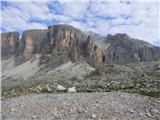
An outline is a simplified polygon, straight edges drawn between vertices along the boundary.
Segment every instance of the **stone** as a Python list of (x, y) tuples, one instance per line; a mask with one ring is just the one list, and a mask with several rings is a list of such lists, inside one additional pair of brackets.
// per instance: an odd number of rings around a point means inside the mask
[(70, 93), (76, 93), (76, 88), (75, 87), (71, 87), (70, 89), (69, 87), (67, 92)]
[(38, 116), (37, 115), (33, 115), (32, 118), (32, 119), (36, 119)]
[(51, 90), (48, 84), (46, 86), (48, 92), (51, 92)]
[(62, 91), (63, 91), (67, 89), (61, 85), (57, 85), (57, 90)]
[(44, 89), (39, 85), (35, 88), (38, 90), (42, 91)]
[(17, 109), (12, 107), (11, 110), (13, 112), (17, 111)]
[(94, 114), (92, 114), (92, 118), (96, 119), (94, 118), (98, 117)]

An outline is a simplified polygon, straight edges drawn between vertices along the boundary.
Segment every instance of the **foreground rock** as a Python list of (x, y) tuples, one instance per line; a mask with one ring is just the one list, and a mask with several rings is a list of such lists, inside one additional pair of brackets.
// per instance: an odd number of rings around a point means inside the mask
[(160, 117), (160, 98), (152, 98), (136, 94), (132, 94), (117, 92), (110, 92), (106, 93), (78, 93), (56, 94), (49, 94), (31, 95), (23, 96), (16, 98), (2, 100), (2, 118), (5, 120), (17, 120), (25, 119), (45, 120), (43, 119), (52, 120), (52, 119), (59, 120), (158, 120)]

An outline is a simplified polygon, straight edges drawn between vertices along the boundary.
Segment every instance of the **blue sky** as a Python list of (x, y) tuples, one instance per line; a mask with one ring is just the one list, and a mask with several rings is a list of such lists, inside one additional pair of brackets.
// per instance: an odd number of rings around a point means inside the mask
[(110, 34), (121, 33), (126, 33), (132, 37), (144, 40), (156, 45), (160, 46), (160, 29), (159, 31), (160, 23), (160, 17), (159, 13), (160, 7), (158, 0), (57, 0), (59, 1), (53, 0), (43, 0), (43, 2), (38, 2), (41, 0), (1, 0), (1, 32), (17, 31), (21, 32), (27, 29), (46, 29), (48, 25), (61, 24), (68, 24), (78, 28), (84, 31), (92, 31), (99, 34), (106, 36), (109, 32)]

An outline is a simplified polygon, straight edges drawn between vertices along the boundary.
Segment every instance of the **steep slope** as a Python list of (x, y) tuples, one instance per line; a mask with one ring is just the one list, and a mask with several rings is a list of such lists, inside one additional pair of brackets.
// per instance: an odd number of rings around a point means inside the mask
[(1, 55), (2, 59), (7, 59), (11, 57), (12, 55), (16, 55), (17, 50), (19, 43), (19, 33), (17, 32), (11, 32), (7, 33), (1, 33), (0, 36), (1, 52)]
[(30, 59), (32, 57), (36, 54), (41, 54), (43, 45), (44, 45), (44, 42), (47, 38), (47, 30), (35, 29), (31, 30), (28, 30), (24, 31), (22, 35), (22, 39), (20, 41), (20, 45), (18, 49), (18, 53), (19, 57), (21, 55), (23, 55), (26, 60)]
[(93, 66), (101, 66), (102, 62), (119, 64), (134, 63), (140, 62), (155, 61), (160, 60), (160, 48), (143, 41), (131, 38), (127, 34), (123, 34), (119, 33), (114, 35), (110, 35), (110, 34), (106, 37), (101, 36), (92, 32), (85, 33), (71, 26), (67, 25), (54, 25), (47, 27), (49, 28), (44, 30), (36, 29), (23, 31), (22, 38), (19, 43), (19, 34), (16, 32), (5, 33), (1, 33), (1, 42), (2, 58), (6, 59), (12, 56), (16, 56), (16, 64), (18, 65), (33, 57), (37, 54), (41, 54), (40, 60), (40, 64), (49, 64), (47, 65), (54, 68), (70, 61), (74, 62), (82, 58), (88, 63)]
[(71, 62), (68, 62), (59, 66), (54, 69), (48, 69), (46, 73), (46, 69), (44, 69), (44, 72), (42, 69), (41, 74), (39, 74), (35, 75), (34, 79), (41, 80), (48, 80), (52, 81), (57, 80), (65, 80), (76, 79), (74, 80), (79, 79), (84, 79), (84, 76), (91, 73), (91, 72), (95, 70), (95, 68), (94, 68), (89, 65), (84, 61), (79, 61), (75, 63), (74, 63), (70, 61)]
[(107, 36), (106, 43), (108, 47), (107, 48), (104, 54), (105, 54), (105, 62), (108, 63), (124, 64), (129, 63), (133, 63), (145, 61), (145, 62), (150, 61), (155, 61), (160, 60), (160, 48), (158, 47), (156, 47), (146, 42), (139, 40), (131, 38), (126, 34), (122, 34), (118, 33), (120, 34), (115, 34), (114, 36), (110, 35)]
[(156, 61), (160, 60), (160, 47), (157, 47), (150, 44), (144, 41), (132, 38), (127, 35), (128, 34), (122, 33), (118, 33), (114, 35), (108, 34), (106, 37), (92, 32), (87, 33), (90, 34), (95, 38), (95, 42), (98, 46), (99, 47), (103, 50), (103, 55), (104, 55), (103, 59), (105, 63), (112, 63), (119, 64), (134, 63), (141, 62)]
[(54, 68), (65, 63), (69, 61), (73, 61), (74, 62), (79, 59), (82, 58), (90, 64), (94, 66), (100, 65), (102, 62), (102, 53), (101, 49), (96, 46), (92, 37), (88, 35), (88, 36), (83, 33), (79, 30), (71, 26), (67, 25), (52, 25), (54, 26), (49, 26), (48, 29), (44, 30), (39, 29), (27, 30), (23, 32), (21, 39), (19, 43), (19, 38), (18, 33), (13, 32), (9, 33), (2, 33), (1, 37), (1, 41), (2, 57), (15, 56), (15, 64), (18, 65), (30, 59), (36, 55), (36, 54), (40, 54), (41, 55), (40, 60), (40, 64), (49, 64), (47, 65)]
[[(96, 46), (92, 37), (88, 36), (87, 36), (84, 34), (79, 30), (68, 25), (52, 25), (54, 26), (49, 26), (48, 29), (47, 35), (48, 39), (46, 40), (43, 46), (41, 61), (46, 63), (47, 62), (51, 65), (55, 64), (60, 65), (69, 61), (73, 61), (74, 62), (79, 59), (81, 58), (85, 59), (88, 63), (95, 66), (96, 65), (98, 65), (102, 63), (102, 51), (97, 47)], [(52, 58), (57, 58), (53, 60)], [(93, 42), (88, 42), (88, 41), (92, 41)]]

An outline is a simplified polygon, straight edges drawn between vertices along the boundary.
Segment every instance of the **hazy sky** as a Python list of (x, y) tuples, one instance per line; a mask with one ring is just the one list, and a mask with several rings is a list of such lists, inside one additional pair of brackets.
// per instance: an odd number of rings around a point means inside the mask
[(1, 0), (1, 32), (17, 31), (21, 32), (26, 29), (39, 28), (47, 28), (48, 25), (61, 24), (68, 24), (78, 28), (84, 31), (92, 31), (102, 35), (106, 35), (109, 33), (113, 34), (118, 33), (126, 33), (132, 37), (144, 40), (156, 45), (160, 45), (160, 29), (159, 31), (160, 23), (160, 14), (159, 16), (160, 7), (159, 0), (57, 0), (59, 1), (51, 0), (40, 0), (44, 2), (41, 2), (38, 0)]

